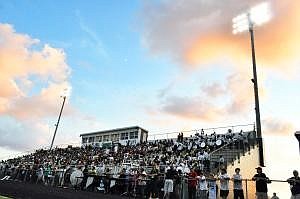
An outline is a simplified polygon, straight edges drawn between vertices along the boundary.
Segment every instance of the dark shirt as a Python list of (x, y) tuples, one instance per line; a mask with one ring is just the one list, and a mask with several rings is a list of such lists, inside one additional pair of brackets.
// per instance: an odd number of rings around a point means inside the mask
[(177, 175), (177, 174), (176, 170), (172, 169), (168, 169), (170, 170), (167, 170), (166, 177), (166, 179), (172, 179), (173, 180)]
[(267, 183), (269, 180), (264, 173), (260, 173), (262, 174), (255, 174), (254, 177), (259, 179), (256, 180), (256, 192), (262, 192), (266, 193), (268, 192)]
[[(292, 177), (292, 178), (287, 179), (292, 181), (290, 181), (291, 187), (291, 191), (292, 195), (295, 195), (300, 194), (300, 177), (294, 178), (296, 177)], [(297, 180), (297, 182), (296, 182), (292, 180)]]
[(157, 179), (152, 179), (150, 182), (149, 187), (149, 191), (151, 194), (152, 198), (159, 198), (159, 193), (162, 187), (161, 182)]

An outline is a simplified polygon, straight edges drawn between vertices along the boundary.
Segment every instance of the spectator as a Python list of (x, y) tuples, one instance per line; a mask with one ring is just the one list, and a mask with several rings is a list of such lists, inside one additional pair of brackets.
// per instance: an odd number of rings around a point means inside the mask
[(235, 173), (232, 178), (233, 182), (234, 199), (244, 199), (244, 196), (242, 182), (242, 176), (240, 174), (240, 168), (236, 168), (235, 171)]
[(171, 198), (170, 197), (170, 194), (174, 192), (173, 191), (174, 181), (173, 181), (176, 175), (175, 171), (173, 167), (171, 167), (171, 168), (167, 170), (164, 186), (164, 197), (167, 199)]
[(256, 181), (256, 198), (259, 199), (268, 199), (268, 198), (267, 191), (268, 193), (267, 183), (269, 183), (271, 182), (267, 176), (262, 172), (262, 168), (260, 167), (258, 167), (256, 168), (257, 172), (252, 179), (252, 180)]
[(227, 173), (226, 169), (222, 168), (224, 169), (221, 169), (221, 174), (219, 175), (220, 183), (220, 197), (223, 199), (227, 199), (229, 192), (229, 182), (230, 178), (228, 174)]
[(159, 199), (159, 194), (161, 187), (162, 187), (157, 175), (153, 175), (155, 176), (151, 179), (149, 186), (150, 198), (153, 199)]
[(196, 199), (196, 194), (197, 178), (197, 174), (194, 169), (195, 168), (192, 168), (188, 176), (188, 185), (189, 199)]
[(200, 171), (198, 178), (197, 176), (198, 180), (198, 197), (196, 198), (207, 199), (208, 186), (207, 183), (206, 179), (202, 171)]
[(210, 173), (209, 176), (208, 180), (207, 178), (208, 186), (208, 199), (216, 199), (217, 197), (217, 190), (216, 179), (212, 173)]
[(147, 175), (145, 171), (142, 171), (141, 175), (138, 177), (138, 183), (141, 196), (141, 198), (145, 198), (146, 194), (145, 196), (145, 191), (147, 183), (146, 184), (147, 176)]
[(292, 194), (291, 199), (300, 199), (300, 179), (299, 174), (297, 170), (294, 170), (293, 173), (293, 177), (292, 177), (287, 180), (290, 185), (291, 193)]

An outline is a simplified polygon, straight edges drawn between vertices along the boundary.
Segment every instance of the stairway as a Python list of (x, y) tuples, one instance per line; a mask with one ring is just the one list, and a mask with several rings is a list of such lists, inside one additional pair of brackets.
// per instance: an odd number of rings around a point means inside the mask
[(252, 132), (245, 132), (249, 135), (248, 138), (248, 144), (239, 143), (233, 142), (229, 143), (214, 151), (210, 153), (210, 171), (216, 175), (219, 171), (219, 162), (220, 156), (223, 156), (224, 160), (225, 160), (224, 165), (226, 169), (228, 165), (233, 164), (236, 160), (240, 161), (241, 156), (245, 156), (245, 154), (250, 152), (251, 149), (255, 147), (257, 143), (256, 142), (255, 131), (250, 131)]

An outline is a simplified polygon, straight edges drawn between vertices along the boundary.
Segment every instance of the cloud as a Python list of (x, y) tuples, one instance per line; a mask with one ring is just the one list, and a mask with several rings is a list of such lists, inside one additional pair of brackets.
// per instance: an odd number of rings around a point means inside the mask
[[(207, 72), (204, 67), (215, 67), (216, 64), (232, 72), (225, 80), (218, 80), (208, 85), (203, 85), (197, 94), (185, 97), (168, 93), (175, 83), (160, 91), (158, 96), (161, 103), (159, 110), (164, 113), (171, 114), (187, 119), (217, 120), (228, 115), (233, 116), (249, 116), (249, 112), (254, 110), (253, 95), (253, 84), (249, 81), (252, 77), (251, 67), (244, 66), (251, 66), (251, 56), (250, 39), (247, 33), (236, 35), (232, 35), (232, 18), (263, 1), (259, 0), (248, 1), (230, 0), (226, 1), (212, 0), (192, 0), (187, 3), (180, 0), (168, 0), (156, 2), (145, 2), (141, 14), (143, 21), (141, 33), (142, 42), (152, 55), (168, 56), (185, 71), (201, 70)], [(265, 71), (269, 70), (277, 71), (290, 77), (295, 75), (300, 62), (297, 53), (299, 49), (298, 44), (300, 40), (298, 36), (300, 32), (299, 24), (300, 18), (298, 14), (299, 2), (291, 1), (269, 0), (272, 11), (272, 17), (271, 21), (255, 29), (255, 39), (258, 70)], [(264, 76), (259, 72), (259, 88), (260, 96), (264, 99), (265, 91), (264, 86)], [(213, 74), (207, 74), (209, 78)]]
[[(65, 88), (70, 87), (69, 81), (71, 70), (66, 61), (66, 55), (62, 49), (53, 48), (48, 44), (43, 44), (37, 39), (32, 38), (28, 35), (16, 32), (11, 24), (0, 24), (0, 67), (1, 71), (0, 76), (1, 87), (0, 94), (0, 120), (2, 127), (0, 130), (1, 146), (9, 146), (15, 148), (23, 148), (30, 145), (39, 145), (47, 143), (45, 139), (49, 133), (49, 127), (46, 120), (57, 115), (61, 101), (60, 96)], [(71, 112), (73, 108), (68, 108), (65, 113)]]
[(253, 92), (251, 83), (248, 79), (248, 73), (233, 73), (227, 77), (226, 84), (222, 85), (217, 82), (212, 82), (211, 84), (203, 85), (200, 88), (198, 95), (192, 96), (175, 96), (167, 94), (161, 100), (162, 102), (159, 109), (163, 113), (165, 113), (178, 116), (179, 117), (187, 119), (196, 120), (211, 121), (220, 119), (229, 115), (234, 116), (246, 114), (251, 110), (251, 105), (253, 101)]
[[(143, 20), (142, 41), (145, 46), (153, 54), (166, 55), (172, 58), (174, 62), (186, 67), (203, 67), (203, 63), (222, 58), (228, 58), (237, 63), (237, 67), (241, 67), (241, 62), (250, 61), (250, 44), (248, 34), (232, 35), (232, 18), (237, 15), (262, 1), (260, 0), (247, 1), (233, 0), (222, 1), (216, 0), (190, 0), (188, 3), (180, 0), (167, 0), (159, 2), (145, 2), (141, 16)], [(299, 39), (300, 29), (298, 25), (300, 23), (299, 8), (300, 2), (291, 0), (284, 1), (278, 0), (269, 0), (273, 15), (271, 21), (261, 27), (256, 28), (255, 35), (257, 58), (263, 67), (275, 68), (283, 72), (282, 66), (295, 69), (299, 61), (298, 55), (300, 38)]]
[(263, 119), (262, 124), (263, 122), (263, 131), (268, 134), (271, 135), (291, 135), (295, 132), (295, 128), (293, 124), (290, 122), (283, 120), (282, 120), (278, 118), (271, 117)]
[(9, 147), (9, 148), (25, 150), (37, 148), (46, 145), (44, 144), (49, 144), (50, 137), (52, 133), (52, 131), (50, 135), (50, 127), (44, 121), (40, 120), (32, 121), (34, 120), (19, 120), (12, 117), (1, 117), (0, 122), (1, 125), (0, 130), (0, 135), (1, 133), (0, 139), (1, 147)]
[(221, 115), (222, 115), (222, 110), (221, 110), (216, 107), (211, 103), (204, 101), (206, 100), (201, 100), (201, 97), (178, 97), (172, 96), (174, 97), (169, 97), (166, 99), (166, 103), (162, 105), (162, 111), (167, 113), (181, 117), (193, 119), (211, 120), (215, 119)]
[(207, 94), (207, 96), (214, 98), (219, 96), (225, 93), (226, 92), (224, 88), (218, 83), (215, 82), (209, 85), (205, 85), (201, 86), (201, 90), (205, 93)]

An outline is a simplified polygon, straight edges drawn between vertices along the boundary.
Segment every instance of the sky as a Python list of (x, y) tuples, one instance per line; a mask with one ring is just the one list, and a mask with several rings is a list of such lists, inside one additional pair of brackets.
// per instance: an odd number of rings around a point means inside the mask
[[(147, 1), (133, 0), (126, 2), (121, 0), (101, 1), (44, 1), (34, 0), (16, 1), (0, 0), (0, 156), (4, 158), (14, 153), (19, 153), (50, 145), (62, 100), (61, 95), (67, 87), (70, 91), (55, 141), (56, 145), (80, 142), (79, 134), (87, 132), (120, 127), (138, 125), (154, 133), (254, 123), (255, 119), (252, 77), (252, 66), (249, 33), (232, 34), (232, 18), (262, 1), (258, 0), (245, 1), (233, 0), (220, 1), (216, 0), (165, 0)], [(289, 176), (300, 164), (298, 146), (293, 133), (300, 129), (300, 92), (299, 59), (300, 27), (299, 2), (291, 0), (269, 0), (272, 17), (270, 21), (262, 26), (255, 28), (255, 41), (263, 136), (265, 140), (265, 150), (268, 168), (274, 165), (282, 165)], [(288, 158), (285, 162), (279, 162), (280, 158)], [(282, 148), (281, 154), (275, 149)]]

